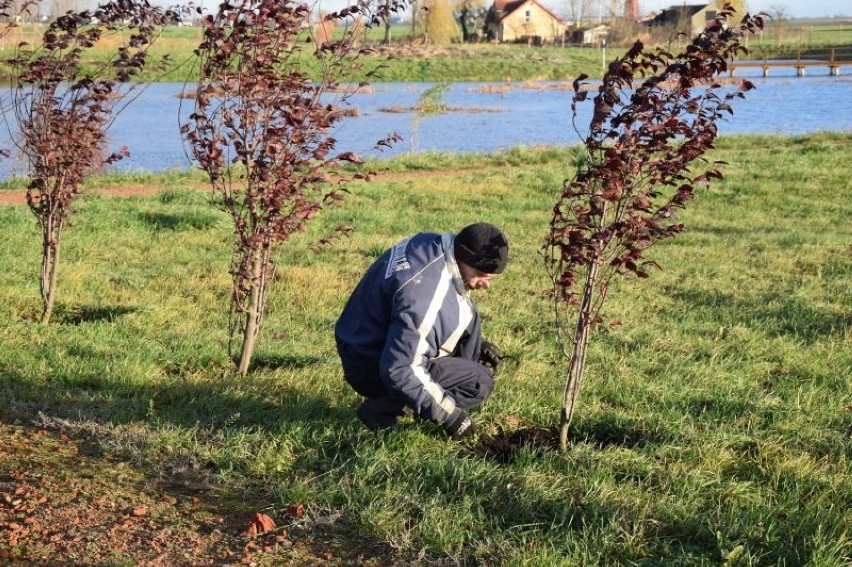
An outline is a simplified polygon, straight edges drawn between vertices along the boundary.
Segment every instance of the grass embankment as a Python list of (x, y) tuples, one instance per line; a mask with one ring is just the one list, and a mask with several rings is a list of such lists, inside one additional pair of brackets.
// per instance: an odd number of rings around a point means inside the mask
[[(520, 45), (457, 45), (450, 47), (418, 46), (414, 47), (399, 45), (387, 49), (377, 44), (377, 52), (363, 57), (364, 73), (382, 67), (372, 81), (492, 81), (515, 80), (572, 80), (581, 73), (601, 76), (601, 56), (599, 50), (588, 48), (538, 48)], [(197, 59), (193, 52), (198, 47), (202, 34), (201, 28), (187, 28), (167, 27), (151, 48), (149, 61), (157, 61), (167, 54), (171, 62), (165, 71), (145, 70), (138, 78), (146, 81), (191, 82), (197, 75)], [(38, 26), (26, 26), (15, 30), (0, 43), (0, 62), (12, 55), (15, 46), (20, 40), (38, 45), (42, 28)], [(317, 76), (320, 71), (318, 62), (307, 47), (303, 60), (306, 72)], [(114, 49), (119, 39), (110, 35), (98, 44), (103, 50)], [(88, 64), (94, 68), (94, 62), (104, 57), (107, 52), (96, 49), (87, 57)], [(0, 74), (8, 76), (8, 66), (0, 63)], [(362, 74), (350, 78), (355, 81), (363, 79)]]
[[(572, 80), (582, 73), (594, 78), (602, 76), (604, 53), (597, 47), (536, 47), (514, 44), (456, 44), (444, 47), (422, 45), (419, 39), (412, 45), (404, 41), (411, 29), (407, 26), (396, 26), (392, 35), (397, 41), (389, 47), (381, 45), (383, 30), (371, 30), (366, 41), (376, 46), (376, 52), (363, 59), (365, 73), (382, 66), (372, 81), (409, 81), (413, 82), (478, 81)], [(786, 35), (779, 32), (751, 38), (752, 58), (787, 58), (796, 56), (829, 58), (831, 45), (846, 45), (846, 51), (835, 55), (842, 60), (848, 60), (848, 45), (852, 44), (852, 28), (826, 25), (809, 27), (807, 37), (796, 27)], [(145, 70), (138, 78), (145, 81), (191, 82), (197, 74), (197, 61), (193, 52), (198, 47), (202, 34), (201, 28), (168, 26), (151, 48), (151, 61), (156, 61), (167, 54), (172, 61), (165, 71)], [(21, 40), (37, 46), (45, 27), (40, 25), (26, 25), (11, 30), (8, 35), (0, 40), (0, 61), (7, 59)], [(320, 72), (316, 58), (306, 52), (304, 59), (306, 72), (316, 75)], [(606, 62), (626, 51), (627, 47), (611, 44), (606, 53)], [(117, 38), (111, 35), (100, 41), (101, 49), (114, 49), (118, 44)], [(88, 57), (89, 66), (106, 54), (96, 49)], [(8, 76), (7, 65), (0, 63), (0, 76)], [(363, 79), (362, 74), (350, 78), (355, 82)], [(683, 47), (673, 44), (667, 47), (673, 50)]]
[[(212, 482), (234, 498), (266, 503), (268, 513), (280, 519), (287, 504), (304, 503), (309, 514), (351, 526), (347, 546), (387, 541), (400, 557), (449, 558), (463, 564), (513, 565), (722, 564), (847, 565), (852, 557), (852, 443), (852, 244), (848, 133), (803, 137), (734, 137), (722, 139), (713, 157), (727, 161), (725, 180), (699, 195), (683, 216), (687, 232), (652, 251), (663, 268), (647, 280), (620, 280), (611, 290), (605, 312), (623, 325), (592, 339), (586, 380), (569, 453), (527, 446), (506, 463), (471, 455), (471, 446), (448, 442), (437, 427), (419, 421), (379, 436), (364, 429), (353, 415), (358, 399), (342, 381), (332, 339), (332, 324), (363, 270), (381, 251), (402, 236), (421, 230), (454, 230), (472, 221), (488, 220), (504, 227), (511, 241), (511, 266), (489, 293), (476, 295), (488, 337), (514, 358), (499, 373), (495, 394), (473, 415), (486, 433), (556, 425), (566, 366), (554, 341), (539, 246), (561, 181), (572, 173), (574, 152), (566, 150), (519, 150), (492, 156), (399, 158), (387, 166), (397, 171), (363, 187), (284, 247), (253, 371), (245, 379), (231, 375), (225, 353), (230, 228), (226, 217), (210, 208), (205, 192), (187, 190), (179, 178), (160, 196), (119, 199), (85, 195), (65, 239), (55, 323), (38, 325), (39, 232), (25, 206), (0, 208), (0, 361), (0, 418), (59, 424), (75, 433), (88, 432), (106, 454), (132, 462), (153, 478)], [(340, 223), (354, 224), (357, 232), (328, 249), (312, 251), (314, 239)], [(26, 542), (16, 552), (28, 558)]]

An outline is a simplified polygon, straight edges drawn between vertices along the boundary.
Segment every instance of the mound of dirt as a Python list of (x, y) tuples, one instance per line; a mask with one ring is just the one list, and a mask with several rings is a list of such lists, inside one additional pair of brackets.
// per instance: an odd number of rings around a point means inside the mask
[(548, 450), (556, 450), (558, 446), (558, 436), (556, 431), (541, 427), (530, 427), (507, 431), (500, 427), (495, 435), (481, 435), (475, 445), (469, 449), (471, 455), (495, 461), (502, 464), (506, 464), (512, 461), (523, 448), (528, 447), (537, 452)]

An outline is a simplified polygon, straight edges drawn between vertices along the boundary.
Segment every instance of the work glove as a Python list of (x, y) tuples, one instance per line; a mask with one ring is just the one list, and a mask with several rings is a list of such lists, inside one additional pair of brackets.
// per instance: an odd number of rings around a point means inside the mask
[(457, 441), (473, 435), (477, 432), (478, 428), (466, 411), (457, 407), (444, 425), (447, 432), (454, 441)]
[(492, 375), (495, 374), (502, 359), (502, 355), (497, 347), (489, 341), (483, 340), (482, 342), (479, 360), (480, 364), (484, 365), (491, 371)]

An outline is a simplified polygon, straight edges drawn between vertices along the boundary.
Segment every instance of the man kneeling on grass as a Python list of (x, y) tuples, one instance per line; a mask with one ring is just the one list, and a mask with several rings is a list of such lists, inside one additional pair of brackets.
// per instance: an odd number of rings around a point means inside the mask
[(466, 227), (457, 234), (420, 233), (403, 240), (382, 254), (369, 268), (353, 292), (336, 324), (335, 337), (346, 380), (357, 393), (366, 398), (357, 409), (357, 415), (366, 426), (374, 430), (395, 427), (399, 416), (413, 413), (442, 425), (454, 440), (474, 434), (477, 428), (466, 411), (486, 400), (494, 388), (493, 372), (500, 361), (499, 350), (482, 338), (480, 315), (467, 293), (471, 290), (488, 290), (493, 280), (505, 269), (508, 259), (508, 244), (503, 232), (489, 223), (476, 223)]

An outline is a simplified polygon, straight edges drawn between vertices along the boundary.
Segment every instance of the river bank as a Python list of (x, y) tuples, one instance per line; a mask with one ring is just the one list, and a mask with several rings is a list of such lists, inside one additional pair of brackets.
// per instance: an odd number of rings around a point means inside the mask
[[(581, 105), (576, 123), (581, 133), (575, 132), (570, 109), (572, 92), (564, 88), (568, 83), (551, 81), (529, 82), (491, 82), (453, 83), (444, 93), (443, 102), (451, 111), (422, 115), (415, 110), (418, 100), (435, 83), (376, 83), (369, 90), (345, 98), (341, 93), (331, 94), (328, 100), (352, 111), (332, 132), (340, 151), (353, 151), (367, 158), (383, 159), (406, 154), (426, 152), (481, 153), (505, 151), (516, 146), (567, 146), (579, 143), (591, 116), (591, 101)], [(852, 77), (796, 77), (791, 67), (784, 76), (779, 72), (771, 78), (749, 77), (757, 87), (733, 105), (734, 114), (719, 124), (722, 134), (768, 134), (797, 135), (826, 131), (843, 132), (852, 130), (852, 113), (838, 111), (848, 108), (852, 87)], [(192, 165), (180, 135), (180, 125), (186, 122), (192, 109), (192, 102), (179, 96), (188, 86), (181, 83), (150, 84), (116, 120), (109, 132), (110, 147), (127, 146), (130, 156), (111, 167), (111, 171), (124, 173), (155, 172), (189, 169)], [(24, 164), (14, 158), (0, 161), (0, 179), (26, 174)], [(381, 151), (374, 148), (374, 143), (392, 132), (399, 133), (403, 141)], [(0, 131), (0, 147), (12, 147), (13, 135)]]

